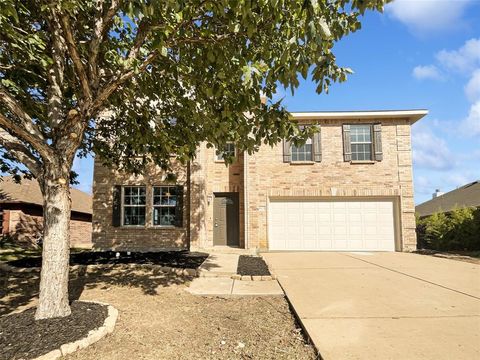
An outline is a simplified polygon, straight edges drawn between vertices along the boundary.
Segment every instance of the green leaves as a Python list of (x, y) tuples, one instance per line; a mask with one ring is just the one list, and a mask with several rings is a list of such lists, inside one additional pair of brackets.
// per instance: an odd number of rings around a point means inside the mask
[[(220, 148), (226, 141), (235, 141), (239, 149), (252, 152), (262, 144), (274, 144), (284, 137), (292, 137), (301, 142), (305, 134), (299, 131), (280, 102), (271, 101), (278, 87), (290, 88), (293, 93), (299, 85), (299, 75), (306, 79), (310, 74), (319, 92), (328, 90), (332, 82), (345, 81), (351, 70), (337, 65), (333, 50), (335, 42), (360, 28), (359, 16), (367, 9), (381, 9), (385, 0), (341, 1), (337, 2), (270, 0), (247, 1), (241, 0), (148, 0), (121, 1), (112, 18), (106, 21), (98, 47), (94, 42), (101, 19), (111, 5), (112, 1), (67, 0), (41, 5), (32, 0), (1, 0), (0, 5), (0, 30), (2, 34), (0, 45), (0, 80), (3, 86), (11, 90), (17, 100), (31, 115), (43, 130), (50, 144), (56, 144), (61, 138), (52, 121), (49, 100), (52, 90), (52, 74), (61, 69), (62, 75), (60, 112), (67, 115), (72, 109), (89, 116), (82, 120), (87, 124), (80, 151), (87, 152), (93, 149), (106, 163), (120, 165), (129, 171), (138, 172), (149, 162), (167, 167), (173, 153), (183, 162), (195, 155), (195, 150), (203, 140)], [(103, 100), (96, 110), (82, 98), (82, 85), (73, 64), (72, 55), (64, 48), (58, 57), (53, 53), (55, 40), (65, 43), (65, 34), (60, 31), (60, 39), (54, 37), (53, 9), (58, 14), (66, 14), (72, 26), (72, 34), (80, 59), (86, 70), (93, 101)], [(109, 109), (112, 115), (97, 121), (100, 109)], [(104, 98), (102, 92), (120, 79), (124, 79)], [(261, 92), (268, 98), (267, 105), (260, 104)], [(0, 103), (1, 114), (10, 115)]]
[(438, 212), (422, 219), (417, 219), (417, 230), (419, 243), (431, 249), (443, 251), (465, 250), (474, 251), (480, 250), (480, 209), (476, 209), (472, 207), (466, 207), (460, 208), (456, 207), (448, 213)]

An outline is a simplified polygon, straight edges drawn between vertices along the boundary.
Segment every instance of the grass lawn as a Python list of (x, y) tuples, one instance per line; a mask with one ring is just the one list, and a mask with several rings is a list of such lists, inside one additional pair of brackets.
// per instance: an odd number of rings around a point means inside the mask
[(10, 246), (4, 248), (0, 248), (0, 261), (6, 262), (35, 256), (40, 256), (41, 254), (41, 249), (31, 249), (27, 250), (20, 247)]
[[(93, 269), (83, 275), (71, 274), (70, 293), (72, 299), (97, 300), (111, 304), (119, 310), (119, 316), (114, 333), (88, 348), (66, 357), (70, 360), (100, 359), (105, 360), (126, 359), (316, 359), (313, 346), (307, 345), (284, 297), (233, 297), (227, 298), (194, 296), (185, 290), (189, 283), (188, 278), (172, 277), (155, 270), (128, 266), (113, 266), (115, 267)], [(38, 273), (13, 274), (0, 272), (0, 316), (35, 305), (38, 288)]]
[[(0, 248), (0, 262), (5, 262), (23, 259), (31, 257), (37, 257), (41, 256), (41, 252), (42, 252), (41, 248), (35, 249), (26, 249), (13, 245), (8, 244), (5, 246)], [(71, 248), (71, 253), (77, 253), (87, 251), (90, 249)]]

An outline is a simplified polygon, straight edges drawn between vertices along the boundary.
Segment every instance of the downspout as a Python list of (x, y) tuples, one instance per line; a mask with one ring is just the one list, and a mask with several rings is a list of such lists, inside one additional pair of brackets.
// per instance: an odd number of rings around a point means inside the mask
[(245, 218), (244, 225), (244, 240), (245, 244), (244, 245), (245, 249), (249, 249), (249, 209), (248, 202), (249, 204), (248, 195), (248, 152), (244, 150), (244, 220)]
[(187, 225), (187, 243), (188, 251), (190, 251), (191, 247), (191, 194), (191, 161), (187, 161), (187, 200), (188, 198), (187, 205), (187, 212), (188, 216)]

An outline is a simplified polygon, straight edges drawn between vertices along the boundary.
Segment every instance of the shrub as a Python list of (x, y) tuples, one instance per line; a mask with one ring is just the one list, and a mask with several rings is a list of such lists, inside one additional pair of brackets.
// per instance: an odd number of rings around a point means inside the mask
[(476, 251), (480, 250), (480, 208), (463, 207), (454, 209), (448, 213), (435, 213), (430, 216), (421, 219), (417, 218), (417, 225), (418, 247), (443, 251), (461, 250), (470, 251)]

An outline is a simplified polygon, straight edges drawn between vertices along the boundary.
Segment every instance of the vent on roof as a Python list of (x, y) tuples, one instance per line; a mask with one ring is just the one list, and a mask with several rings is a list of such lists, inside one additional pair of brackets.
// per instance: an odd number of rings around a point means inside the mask
[(444, 194), (444, 193), (439, 190), (441, 189), (436, 189), (434, 193), (432, 195), (432, 199), (434, 199)]

